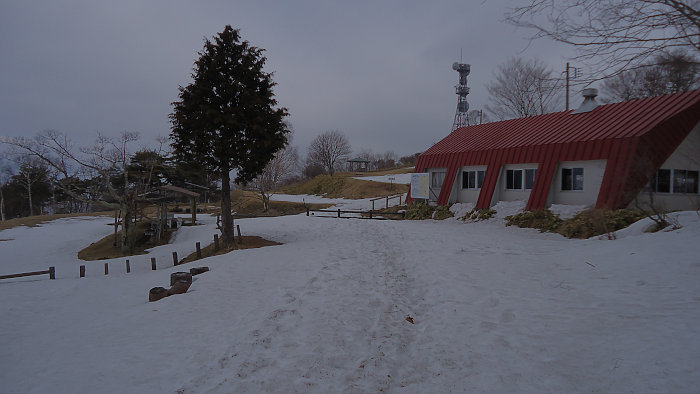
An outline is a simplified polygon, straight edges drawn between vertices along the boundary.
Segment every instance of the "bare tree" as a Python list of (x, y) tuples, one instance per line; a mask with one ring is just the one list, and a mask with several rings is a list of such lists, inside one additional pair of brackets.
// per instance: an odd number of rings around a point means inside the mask
[(54, 130), (47, 130), (32, 138), (4, 138), (0, 141), (13, 147), (15, 154), (26, 157), (31, 157), (42, 162), (56, 172), (55, 183), (66, 194), (83, 201), (88, 200), (77, 187), (77, 181), (84, 179), (94, 179), (100, 182), (98, 195), (92, 190), (92, 196), (102, 206), (121, 211), (122, 235), (120, 245), (122, 252), (131, 252), (135, 244), (133, 220), (135, 216), (139, 199), (146, 193), (147, 184), (130, 179), (128, 168), (131, 156), (129, 146), (139, 139), (138, 133), (124, 131), (117, 140), (99, 134), (93, 146), (76, 148), (72, 141), (64, 134)]
[(320, 165), (326, 169), (331, 176), (347, 158), (351, 151), (351, 147), (349, 142), (344, 134), (337, 130), (325, 132), (319, 135), (310, 143), (308, 151), (308, 162)]
[(288, 145), (283, 149), (277, 152), (272, 160), (266, 166), (262, 173), (249, 184), (249, 187), (257, 191), (263, 203), (263, 209), (265, 213), (270, 209), (270, 199), (275, 189), (282, 185), (283, 182), (292, 177), (297, 173), (299, 160), (297, 147)]
[(519, 118), (544, 114), (552, 111), (558, 97), (557, 87), (559, 80), (555, 78), (553, 71), (549, 69), (539, 60), (526, 61), (520, 58), (514, 57), (498, 67), (495, 77), (495, 81), (491, 82), (486, 85), (489, 96), (490, 104), (485, 107), (500, 119)]
[(695, 89), (700, 86), (700, 65), (694, 57), (681, 50), (661, 54), (655, 57), (653, 61), (642, 68), (622, 72), (606, 80), (603, 85), (605, 100), (613, 102), (622, 101), (673, 93)]
[(26, 189), (29, 209), (29, 216), (34, 216), (34, 202), (32, 197), (35, 184), (48, 181), (49, 171), (46, 165), (40, 160), (34, 157), (28, 156), (24, 156), (18, 161), (19, 167), (18, 176), (19, 174), (18, 180), (22, 186)]
[(5, 199), (3, 190), (5, 185), (9, 183), (12, 177), (13, 173), (12, 169), (9, 164), (3, 163), (0, 167), (0, 220), (4, 221), (6, 220), (5, 203)]
[(576, 59), (589, 63), (595, 73), (600, 75), (599, 79), (641, 66), (658, 53), (675, 48), (686, 48), (696, 53), (700, 52), (700, 2), (696, 0), (565, 0), (558, 1), (546, 0), (527, 0), (526, 5), (514, 8), (510, 13), (506, 14), (506, 21), (514, 25), (534, 30), (533, 39), (545, 37), (573, 46), (577, 52)]

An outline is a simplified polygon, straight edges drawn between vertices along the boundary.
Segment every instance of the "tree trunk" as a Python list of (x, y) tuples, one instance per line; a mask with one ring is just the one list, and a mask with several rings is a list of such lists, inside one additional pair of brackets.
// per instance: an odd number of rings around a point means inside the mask
[(221, 174), (221, 180), (222, 184), (221, 191), (221, 222), (222, 240), (225, 245), (231, 245), (234, 241), (233, 218), (231, 212), (230, 180), (229, 169), (222, 169)]
[(29, 216), (34, 216), (33, 211), (32, 196), (31, 187), (32, 183), (29, 174), (26, 174), (26, 182), (28, 195), (29, 209)]
[(262, 191), (261, 192), (261, 198), (263, 205), (263, 212), (268, 212), (270, 204), (270, 196), (266, 193)]
[(121, 252), (126, 254), (132, 252), (135, 245), (134, 228), (132, 221), (134, 213), (134, 210), (132, 206), (131, 201), (127, 201), (122, 204), (121, 213), (122, 211), (122, 226), (121, 243), (120, 248)]
[(5, 221), (6, 219), (5, 215), (4, 202), (4, 195), (2, 191), (2, 187), (0, 184), (0, 220)]

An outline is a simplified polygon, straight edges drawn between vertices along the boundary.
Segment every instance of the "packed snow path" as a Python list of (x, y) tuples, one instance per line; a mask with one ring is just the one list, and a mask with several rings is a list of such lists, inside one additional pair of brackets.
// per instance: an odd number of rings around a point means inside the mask
[[(187, 294), (169, 297), (156, 303), (146, 303), (148, 288), (167, 284), (169, 273), (178, 269), (100, 277), (0, 282), (3, 346), (0, 352), (0, 380), (3, 392), (170, 392), (193, 393), (267, 392), (675, 392), (694, 392), (700, 381), (700, 269), (699, 222), (696, 214), (683, 216), (684, 228), (673, 232), (633, 235), (617, 240), (568, 240), (556, 235), (505, 227), (497, 222), (465, 224), (454, 221), (379, 221), (306, 217), (259, 218), (238, 221), (245, 232), (285, 243), (280, 246), (238, 251), (185, 266), (209, 265), (211, 272), (198, 276)], [(71, 226), (85, 226), (84, 221), (65, 222), (67, 233)], [(17, 240), (0, 242), (0, 249), (17, 245)], [(36, 248), (27, 250), (38, 260), (43, 252)], [(38, 235), (52, 227), (28, 229)]]

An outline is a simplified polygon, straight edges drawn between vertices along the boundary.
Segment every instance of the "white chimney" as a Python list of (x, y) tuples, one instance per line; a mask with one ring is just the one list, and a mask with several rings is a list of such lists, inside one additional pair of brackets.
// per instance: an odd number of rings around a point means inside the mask
[(595, 98), (598, 93), (597, 89), (593, 88), (588, 88), (583, 90), (584, 101), (577, 109), (572, 112), (572, 114), (575, 114), (589, 112), (596, 108), (599, 104), (596, 102)]

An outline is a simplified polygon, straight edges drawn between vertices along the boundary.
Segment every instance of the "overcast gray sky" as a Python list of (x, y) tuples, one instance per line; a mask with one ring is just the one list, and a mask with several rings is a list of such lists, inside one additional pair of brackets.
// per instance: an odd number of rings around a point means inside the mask
[(355, 152), (365, 148), (377, 152), (391, 150), (400, 155), (422, 151), (449, 133), (455, 112), (457, 73), (450, 68), (463, 50), (463, 62), (471, 64), (469, 104), (472, 109), (481, 109), (488, 101), (485, 85), (493, 76), (493, 70), (510, 57), (538, 58), (556, 70), (563, 70), (570, 49), (545, 40), (528, 45), (527, 32), (502, 23), (503, 15), (517, 1), (143, 1), (4, 1), (0, 11), (0, 136), (30, 136), (44, 129), (56, 129), (67, 133), (80, 144), (92, 141), (98, 131), (115, 137), (122, 131), (140, 131), (143, 144), (150, 144), (157, 135), (169, 135), (171, 103), (177, 99), (178, 86), (190, 83), (192, 67), (205, 37), (213, 36), (228, 24), (240, 29), (243, 38), (266, 50), (267, 71), (273, 71), (279, 105), (287, 107), (296, 132), (293, 143), (304, 152), (315, 135), (336, 128), (347, 135)]

